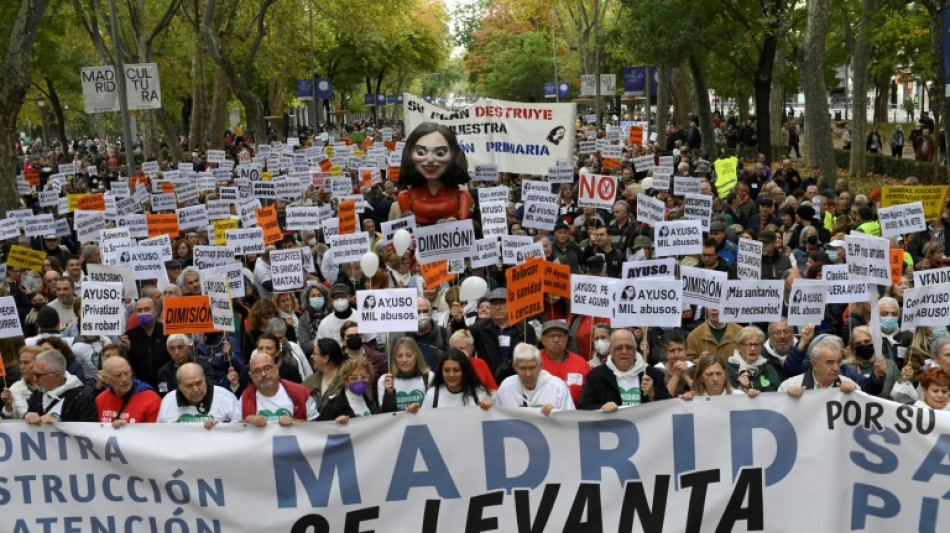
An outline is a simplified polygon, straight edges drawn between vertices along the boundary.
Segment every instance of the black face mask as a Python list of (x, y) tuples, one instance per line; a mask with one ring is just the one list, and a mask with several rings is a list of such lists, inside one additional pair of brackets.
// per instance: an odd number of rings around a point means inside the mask
[(358, 336), (353, 336), (346, 339), (346, 346), (349, 350), (354, 351), (359, 350), (363, 345), (363, 340)]
[(38, 311), (48, 303), (46, 302), (35, 302), (33, 303), (32, 304), (32, 308), (37, 311)]
[(873, 344), (862, 344), (854, 347), (855, 354), (858, 358), (866, 361), (871, 359), (874, 355), (874, 348)]

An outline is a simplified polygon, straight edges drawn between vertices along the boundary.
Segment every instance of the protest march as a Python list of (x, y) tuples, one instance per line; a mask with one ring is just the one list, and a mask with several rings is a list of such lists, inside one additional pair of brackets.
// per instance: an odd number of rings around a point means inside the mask
[(423, 531), (633, 531), (938, 531), (950, 510), (944, 502), (950, 439), (950, 280), (948, 187), (908, 184), (852, 194), (848, 180), (766, 157), (707, 159), (674, 126), (667, 147), (643, 137), (643, 123), (625, 120), (601, 130), (574, 105), (481, 99), (457, 110), (405, 93), (403, 120), (336, 125), (283, 141), (230, 136), (225, 149), (195, 152), (184, 163), (150, 159), (127, 169), (107, 140), (79, 139), (50, 156), (24, 157), (17, 181), (20, 207), (0, 219), (0, 377), (0, 531)]

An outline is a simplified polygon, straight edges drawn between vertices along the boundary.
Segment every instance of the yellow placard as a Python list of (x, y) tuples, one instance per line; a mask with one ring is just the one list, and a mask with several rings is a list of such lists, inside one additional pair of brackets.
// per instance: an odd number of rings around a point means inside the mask
[(342, 172), (341, 171), (341, 167), (337, 165), (331, 166), (330, 170), (332, 175), (335, 176), (340, 176)]
[(922, 202), (926, 220), (933, 220), (939, 219), (946, 201), (948, 186), (918, 186), (890, 186), (882, 188), (881, 207), (889, 207), (916, 202)]
[(326, 156), (329, 157), (333, 157), (334, 153), (334, 148), (331, 146), (326, 146), (325, 148)]
[(213, 220), (212, 223), (214, 232), (215, 244), (217, 246), (226, 246), (226, 231), (238, 229), (238, 220), (230, 219)]
[(67, 196), (68, 208), (69, 212), (73, 212), (78, 209), (78, 205), (79, 199), (89, 195), (86, 193), (78, 193), (76, 194), (68, 194)]
[(43, 251), (39, 251), (29, 248), (17, 245), (12, 245), (7, 260), (7, 265), (16, 267), (25, 268), (39, 272), (42, 272), (42, 268), (47, 254)]

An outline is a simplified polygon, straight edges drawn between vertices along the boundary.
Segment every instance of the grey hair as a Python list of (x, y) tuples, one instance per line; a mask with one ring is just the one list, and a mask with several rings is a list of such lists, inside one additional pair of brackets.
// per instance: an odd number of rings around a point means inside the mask
[(166, 347), (169, 347), (172, 342), (179, 341), (183, 341), (187, 347), (192, 345), (192, 341), (190, 337), (186, 335), (182, 334), (173, 334), (168, 336), (166, 340)]
[(287, 326), (286, 322), (283, 318), (275, 317), (269, 320), (266, 324), (265, 329), (265, 333), (278, 333), (282, 335), (286, 334)]
[(885, 303), (892, 303), (898, 307), (898, 309), (900, 309), (900, 305), (898, 301), (894, 298), (889, 296), (885, 296), (878, 299), (878, 307)]
[(190, 275), (199, 276), (200, 280), (200, 272), (197, 267), (190, 266), (183, 269), (176, 281), (177, 286), (182, 289), (184, 288), (185, 278)]
[(808, 351), (809, 359), (813, 361), (817, 360), (822, 349), (831, 348), (839, 351), (839, 352), (844, 350), (844, 344), (841, 338), (835, 335), (820, 335), (811, 342)]
[(934, 339), (931, 345), (931, 356), (936, 358), (942, 348), (946, 345), (950, 344), (950, 336), (944, 335)]
[(747, 338), (753, 337), (757, 339), (761, 342), (764, 342), (766, 337), (764, 332), (759, 328), (755, 326), (745, 326), (736, 334), (735, 341), (737, 345), (746, 341)]
[(513, 351), (512, 362), (513, 364), (519, 361), (536, 361), (539, 365), (542, 363), (540, 353), (537, 347), (527, 343), (518, 343)]
[(67, 364), (65, 356), (57, 350), (50, 349), (43, 351), (36, 356), (34, 363), (45, 360), (47, 369), (52, 372), (66, 372)]

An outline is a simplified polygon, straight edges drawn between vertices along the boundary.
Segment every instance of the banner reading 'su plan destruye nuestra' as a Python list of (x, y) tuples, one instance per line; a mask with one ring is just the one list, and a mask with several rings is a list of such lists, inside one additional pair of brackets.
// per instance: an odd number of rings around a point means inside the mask
[(419, 123), (434, 122), (448, 126), (457, 136), (468, 161), (470, 170), (474, 172), (476, 165), (494, 164), (499, 172), (542, 174), (548, 167), (556, 166), (559, 160), (572, 161), (574, 141), (575, 104), (543, 104), (484, 99), (477, 100), (474, 105), (462, 107), (454, 111), (442, 108), (409, 94), (404, 94), (404, 110), (405, 130), (408, 135)]
[(544, 531), (653, 532), (911, 532), (947, 531), (950, 509), (946, 496), (950, 481), (950, 414), (837, 391), (809, 391), (797, 400), (780, 393), (764, 393), (753, 400), (741, 395), (691, 401), (668, 400), (613, 412), (561, 412), (545, 418), (537, 409), (438, 409), (354, 419), (344, 426), (331, 422), (257, 428), (223, 423), (209, 431), (200, 424), (128, 424), (117, 431), (99, 424), (60, 424), (38, 428), (14, 421), (0, 422), (0, 531), (7, 533), (50, 532), (368, 532), (431, 533)]

